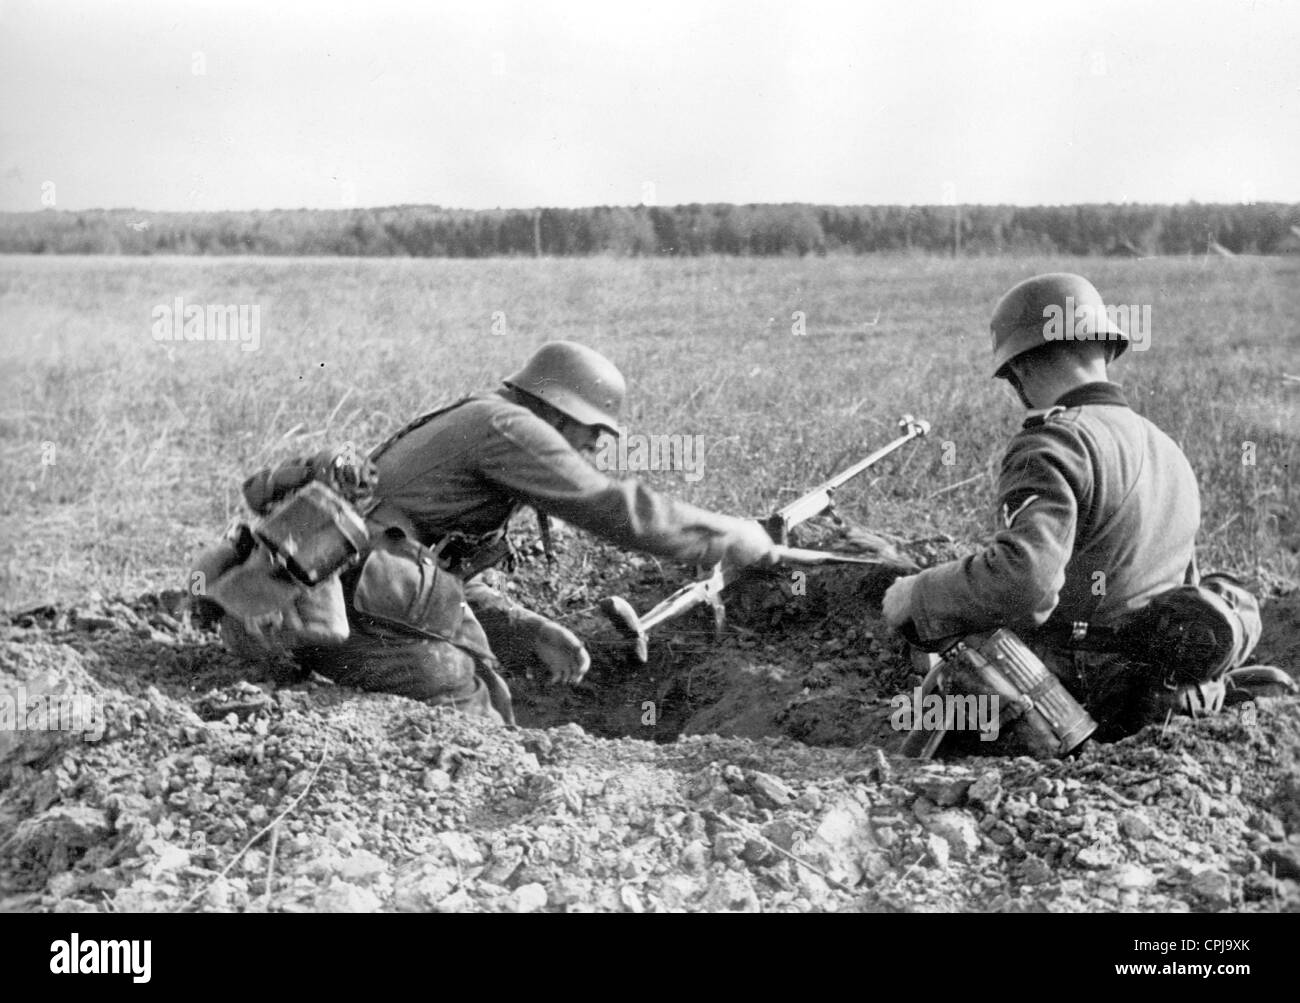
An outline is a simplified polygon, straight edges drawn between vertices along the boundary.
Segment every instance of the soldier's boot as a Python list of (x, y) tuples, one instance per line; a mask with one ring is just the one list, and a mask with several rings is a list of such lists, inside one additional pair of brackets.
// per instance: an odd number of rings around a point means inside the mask
[(1134, 723), (1137, 727), (1147, 724), (1163, 724), (1175, 715), (1192, 717), (1198, 719), (1218, 713), (1222, 709), (1226, 692), (1226, 685), (1221, 679), (1196, 682), (1155, 684), (1140, 699)]
[(1226, 673), (1223, 680), (1226, 684), (1225, 705), (1231, 705), (1250, 701), (1262, 696), (1275, 696), (1294, 695), (1300, 692), (1300, 687), (1292, 677), (1278, 667), (1252, 665), (1237, 668)]

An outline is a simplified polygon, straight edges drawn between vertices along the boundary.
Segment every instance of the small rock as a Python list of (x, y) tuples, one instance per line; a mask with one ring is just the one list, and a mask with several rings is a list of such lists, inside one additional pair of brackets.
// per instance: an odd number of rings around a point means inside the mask
[(1272, 813), (1264, 810), (1257, 810), (1250, 815), (1250, 826), (1262, 833), (1267, 837), (1274, 840), (1283, 840), (1286, 834), (1284, 825), (1278, 817)]
[(379, 898), (368, 889), (351, 884), (336, 876), (326, 890), (317, 896), (314, 905), (315, 911), (329, 913), (371, 913), (377, 911), (381, 905)]
[(1130, 863), (1121, 865), (1108, 874), (1108, 878), (1116, 887), (1123, 890), (1151, 888), (1156, 882), (1156, 875), (1146, 868), (1136, 864)]
[(739, 857), (748, 864), (756, 866), (761, 864), (776, 856), (770, 845), (765, 840), (753, 839), (747, 839)]
[(57, 898), (64, 898), (70, 895), (77, 889), (78, 883), (77, 876), (71, 872), (64, 871), (50, 876), (47, 883), (48, 893)]
[(1300, 849), (1294, 845), (1281, 843), (1266, 846), (1260, 850), (1259, 854), (1263, 868), (1266, 872), (1275, 873), (1278, 878), (1300, 880)]
[(950, 851), (950, 844), (946, 839), (934, 833), (929, 833), (926, 838), (926, 849), (930, 858), (938, 868), (945, 870), (949, 867)]
[(503, 906), (506, 911), (512, 913), (530, 913), (538, 911), (546, 906), (548, 899), (547, 889), (539, 883), (528, 883), (520, 886), (510, 893), (506, 899)]
[(961, 804), (966, 800), (969, 789), (974, 785), (969, 778), (956, 778), (937, 775), (919, 778), (913, 786), (939, 807), (953, 807)]
[(547, 901), (549, 905), (556, 907), (568, 906), (589, 900), (592, 892), (592, 881), (588, 879), (566, 875), (562, 875), (553, 882), (547, 893)]
[(989, 812), (996, 812), (1003, 795), (1000, 773), (996, 770), (988, 770), (981, 774), (979, 778), (972, 784), (967, 792), (967, 798), (970, 803)]
[(195, 780), (200, 783), (204, 783), (212, 777), (214, 770), (211, 760), (204, 756), (195, 756), (191, 762), (190, 766), (191, 772)]
[(1123, 835), (1136, 842), (1147, 839), (1153, 834), (1153, 829), (1144, 815), (1133, 811), (1126, 811), (1119, 816), (1118, 827)]
[(787, 819), (777, 819), (762, 826), (761, 831), (764, 837), (783, 850), (792, 851), (794, 843), (799, 831), (796, 825)]
[(442, 791), (451, 787), (453, 780), (447, 771), (436, 768), (431, 768), (424, 771), (421, 778), (421, 785), (424, 790), (431, 791)]
[(1160, 779), (1153, 779), (1130, 788), (1129, 793), (1132, 798), (1140, 802), (1153, 798), (1160, 793), (1162, 786)]
[(394, 883), (396, 888), (392, 904), (394, 909), (403, 912), (426, 912), (434, 909), (446, 900), (459, 883), (459, 876), (455, 868), (424, 858), (417, 867), (404, 866), (399, 872)]
[(1195, 876), (1188, 886), (1188, 890), (1207, 910), (1220, 911), (1231, 907), (1232, 891), (1231, 879), (1228, 875), (1216, 870), (1206, 870)]
[(947, 841), (953, 857), (963, 861), (971, 859), (979, 848), (978, 830), (973, 818), (966, 812), (955, 810), (946, 810), (931, 815), (925, 824), (931, 833)]
[(494, 851), (486, 867), (480, 876), (480, 880), (494, 884), (505, 886), (522, 864), (524, 856), (524, 849), (520, 846), (512, 844)]
[(223, 877), (218, 876), (211, 884), (204, 895), (204, 907), (213, 910), (223, 910), (229, 908), (231, 895), (231, 887), (229, 882)]
[(44, 860), (56, 855), (67, 855), (69, 851), (85, 850), (107, 838), (111, 834), (104, 810), (78, 806), (62, 806), (52, 808), (36, 816), (24, 820), (18, 825), (13, 837), (16, 849)]
[(1040, 884), (1050, 880), (1053, 875), (1051, 868), (1041, 858), (1034, 856), (1029, 856), (1020, 867), (1021, 879), (1028, 884)]
[(1078, 866), (1088, 869), (1097, 870), (1105, 870), (1117, 864), (1120, 857), (1119, 851), (1114, 847), (1103, 845), (1095, 845), (1082, 848), (1075, 856), (1074, 861)]
[(523, 744), (524, 748), (535, 756), (539, 763), (548, 764), (554, 760), (553, 743), (550, 737), (545, 732), (538, 732), (526, 739)]
[(711, 912), (741, 912), (754, 913), (762, 911), (756, 892), (746, 873), (738, 871), (727, 871), (711, 884), (701, 902), (701, 908)]
[[(346, 850), (352, 847), (361, 845), (362, 839), (356, 827), (350, 823), (342, 823), (334, 822), (327, 826), (325, 834), (328, 841), (341, 850)], [(291, 830), (298, 822), (290, 823)]]
[(1276, 898), (1279, 891), (1279, 882), (1270, 875), (1262, 871), (1258, 871), (1246, 876), (1243, 882), (1243, 897), (1248, 901), (1268, 901)]
[(466, 889), (458, 888), (436, 904), (433, 911), (441, 914), (454, 913), (461, 913), (471, 910), (474, 905), (473, 900)]
[(687, 907), (701, 891), (701, 885), (697, 880), (681, 874), (671, 874), (664, 877), (658, 888), (658, 897), (665, 907), (669, 909), (682, 909)]
[(334, 870), (345, 881), (363, 884), (369, 883), (389, 870), (388, 863), (374, 854), (363, 849), (336, 863)]
[(735, 859), (743, 852), (746, 842), (745, 837), (733, 831), (728, 830), (719, 832), (714, 838), (712, 853), (713, 859), (725, 862)]
[(688, 872), (699, 873), (705, 871), (708, 867), (710, 851), (708, 846), (702, 840), (693, 840), (684, 847), (679, 858), (679, 865)]
[(874, 763), (872, 768), (873, 780), (877, 783), (890, 783), (893, 778), (893, 769), (882, 749), (876, 748), (873, 755)]
[(623, 885), (619, 891), (619, 896), (623, 906), (628, 912), (639, 914), (643, 913), (645, 909), (637, 890), (632, 885)]
[(453, 831), (439, 833), (434, 838), (433, 852), (443, 852), (447, 858), (464, 867), (471, 867), (483, 863), (483, 855), (473, 838), (463, 833)]
[(750, 771), (747, 778), (750, 791), (760, 806), (771, 808), (780, 808), (795, 800), (795, 794), (785, 783), (778, 778), (769, 774), (757, 771)]
[(794, 800), (791, 806), (803, 812), (815, 813), (821, 810), (824, 802), (820, 790), (815, 787), (810, 786)]

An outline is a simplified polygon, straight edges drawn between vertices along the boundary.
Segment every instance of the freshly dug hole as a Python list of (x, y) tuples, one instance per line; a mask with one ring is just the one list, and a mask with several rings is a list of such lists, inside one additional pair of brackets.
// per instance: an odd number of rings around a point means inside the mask
[[(594, 664), (586, 680), (577, 688), (550, 687), (516, 674), (511, 680), (520, 725), (550, 728), (573, 720), (595, 735), (672, 742), (680, 735), (714, 734), (742, 738), (786, 737), (817, 746), (875, 745), (891, 749), (903, 740), (889, 725), (889, 698), (920, 684), (903, 641), (888, 631), (880, 617), (880, 599), (893, 580), (907, 571), (911, 559), (880, 538), (857, 529), (823, 531), (805, 545), (884, 557), (893, 564), (776, 570), (747, 576), (726, 591), (727, 621), (721, 636), (714, 633), (710, 611), (701, 608), (652, 632), (649, 665), (641, 666), (630, 658), (631, 646), (597, 616), (568, 625), (587, 640)], [(632, 604), (644, 613), (671, 589), (637, 595)], [(933, 543), (908, 546), (927, 562), (935, 557)]]

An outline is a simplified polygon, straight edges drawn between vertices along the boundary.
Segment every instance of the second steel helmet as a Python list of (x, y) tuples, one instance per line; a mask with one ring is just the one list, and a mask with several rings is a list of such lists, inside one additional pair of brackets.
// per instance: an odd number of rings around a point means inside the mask
[(1128, 347), (1129, 336), (1111, 321), (1099, 292), (1086, 278), (1073, 273), (1048, 273), (1022, 281), (1006, 293), (997, 304), (991, 323), (994, 378), (1005, 376), (1007, 363), (1016, 356), (1055, 341), (1092, 340), (1112, 343), (1115, 347), (1113, 359)]
[(619, 434), (618, 419), (626, 391), (626, 383), (621, 373), (611, 361), (589, 347), (571, 341), (551, 341), (539, 348), (517, 372), (505, 379), (506, 385), (540, 399), (581, 424), (602, 428), (614, 434)]

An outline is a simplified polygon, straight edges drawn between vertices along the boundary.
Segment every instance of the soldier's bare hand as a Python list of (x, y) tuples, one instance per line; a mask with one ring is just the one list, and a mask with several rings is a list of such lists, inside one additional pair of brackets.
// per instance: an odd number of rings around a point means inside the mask
[(590, 656), (579, 638), (566, 628), (550, 620), (541, 625), (533, 650), (542, 663), (550, 670), (550, 683), (561, 682), (576, 684), (584, 677), (590, 666)]
[(896, 630), (912, 618), (912, 593), (917, 578), (916, 574), (897, 578), (885, 593), (882, 603), (882, 611), (887, 624)]

